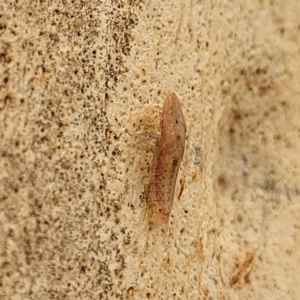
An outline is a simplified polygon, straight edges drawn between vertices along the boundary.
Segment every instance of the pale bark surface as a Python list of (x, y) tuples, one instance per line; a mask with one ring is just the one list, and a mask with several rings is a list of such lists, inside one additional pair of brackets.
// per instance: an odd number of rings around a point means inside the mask
[[(300, 299), (299, 278), (300, 250), (300, 117), (300, 44), (299, 1), (84, 1), (0, 1), (0, 299)], [(176, 195), (185, 187), (179, 200), (175, 197), (168, 228), (152, 216), (153, 189), (151, 183), (153, 176), (153, 157), (156, 153), (154, 135), (159, 134), (159, 120), (163, 100), (174, 91), (181, 102), (187, 125), (186, 147), (177, 182)]]

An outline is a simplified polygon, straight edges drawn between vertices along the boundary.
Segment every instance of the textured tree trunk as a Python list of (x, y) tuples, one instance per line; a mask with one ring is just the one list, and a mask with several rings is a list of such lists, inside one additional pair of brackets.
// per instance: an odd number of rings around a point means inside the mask
[[(129, 1), (1, 1), (0, 6), (0, 299), (299, 299), (300, 179), (299, 154), (300, 110), (299, 1)], [(181, 104), (187, 128), (185, 150), (176, 185), (173, 206), (167, 223), (163, 222), (155, 210), (154, 162), (157, 158), (157, 137), (160, 133), (160, 115), (164, 100), (172, 92), (176, 93)]]

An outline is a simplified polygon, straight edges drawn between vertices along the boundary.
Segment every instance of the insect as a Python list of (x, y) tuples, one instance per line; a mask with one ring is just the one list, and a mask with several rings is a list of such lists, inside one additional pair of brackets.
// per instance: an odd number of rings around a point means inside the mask
[(168, 96), (164, 102), (160, 121), (161, 135), (158, 141), (157, 156), (156, 155), (154, 178), (155, 201), (164, 221), (168, 221), (171, 211), (174, 197), (176, 181), (180, 165), (183, 157), (185, 145), (186, 133), (186, 125), (180, 103), (175, 93), (173, 93)]

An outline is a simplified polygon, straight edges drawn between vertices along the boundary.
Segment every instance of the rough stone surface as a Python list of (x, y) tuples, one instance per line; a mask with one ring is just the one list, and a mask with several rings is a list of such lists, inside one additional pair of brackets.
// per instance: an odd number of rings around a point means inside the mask
[[(0, 299), (19, 299), (299, 299), (300, 229), (300, 117), (300, 52), (300, 2), (296, 0), (278, 1), (117, 1), (15, 1), (1, 0), (0, 5)], [(151, 216), (153, 157), (156, 153), (153, 137), (159, 133), (159, 118), (163, 101), (170, 92), (175, 92), (180, 100), (186, 120), (188, 132), (185, 152), (177, 183), (176, 194), (184, 187), (180, 200), (176, 197), (170, 219), (167, 227)]]

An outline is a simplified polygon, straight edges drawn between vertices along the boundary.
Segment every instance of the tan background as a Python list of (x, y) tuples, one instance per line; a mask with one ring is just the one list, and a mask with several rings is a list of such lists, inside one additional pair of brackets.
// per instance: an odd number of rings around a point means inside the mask
[[(300, 227), (300, 171), (299, 167), (300, 133), (300, 56), (300, 4), (299, 0), (281, 1), (75, 1), (0, 1), (0, 299), (299, 299)], [(185, 184), (180, 200), (175, 200), (168, 228), (148, 220), (151, 189), (152, 160), (156, 150), (150, 135), (159, 134), (159, 116), (163, 101), (170, 92), (175, 92), (181, 101), (188, 129), (185, 155), (179, 175), (176, 193), (180, 190), (179, 179)]]

